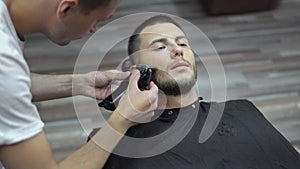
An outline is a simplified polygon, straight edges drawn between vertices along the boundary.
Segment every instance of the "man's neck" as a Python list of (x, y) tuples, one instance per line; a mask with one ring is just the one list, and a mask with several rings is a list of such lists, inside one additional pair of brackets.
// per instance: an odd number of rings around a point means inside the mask
[(160, 94), (159, 96), (158, 103), (158, 109), (168, 109), (184, 107), (189, 105), (196, 101), (198, 99), (197, 92), (194, 86), (189, 92), (183, 95), (175, 96), (168, 96)]
[(26, 34), (36, 33), (41, 32), (43, 23), (42, 25), (43, 20), (47, 20), (47, 18), (45, 18), (46, 8), (44, 12), (45, 13), (37, 10), (41, 10), (42, 6), (38, 6), (42, 3), (40, 0), (31, 1), (33, 0), (4, 0), (5, 3), (7, 7), (11, 18), (15, 28), (19, 36), (22, 36)]

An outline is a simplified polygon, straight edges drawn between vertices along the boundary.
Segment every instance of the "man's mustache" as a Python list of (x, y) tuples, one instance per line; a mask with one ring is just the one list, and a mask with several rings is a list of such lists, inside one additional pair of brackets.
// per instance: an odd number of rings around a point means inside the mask
[(192, 67), (192, 64), (188, 61), (183, 58), (182, 59), (178, 59), (170, 64), (168, 67), (168, 69), (169, 69), (180, 63), (182, 63), (186, 64), (190, 67)]

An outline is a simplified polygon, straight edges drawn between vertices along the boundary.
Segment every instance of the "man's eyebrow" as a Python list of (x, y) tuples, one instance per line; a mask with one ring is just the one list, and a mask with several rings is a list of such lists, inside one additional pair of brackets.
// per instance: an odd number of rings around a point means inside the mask
[(165, 38), (158, 38), (160, 39), (156, 39), (151, 42), (149, 46), (151, 46), (156, 43), (159, 42), (163, 43), (167, 42), (167, 39)]
[(188, 39), (184, 36), (177, 36), (175, 39), (175, 41), (177, 41), (181, 39)]
[[(156, 39), (151, 42), (149, 46), (150, 46), (158, 42), (163, 43), (167, 42), (167, 38), (158, 38), (160, 39)], [(184, 36), (177, 36), (175, 39), (175, 41), (177, 41), (181, 39), (188, 39)]]

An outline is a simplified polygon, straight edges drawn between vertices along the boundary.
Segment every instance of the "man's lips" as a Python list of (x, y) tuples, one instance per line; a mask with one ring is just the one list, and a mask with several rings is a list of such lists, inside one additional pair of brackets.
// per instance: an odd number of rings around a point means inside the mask
[(171, 70), (181, 67), (189, 67), (189, 64), (185, 62), (179, 62), (175, 64), (171, 67)]

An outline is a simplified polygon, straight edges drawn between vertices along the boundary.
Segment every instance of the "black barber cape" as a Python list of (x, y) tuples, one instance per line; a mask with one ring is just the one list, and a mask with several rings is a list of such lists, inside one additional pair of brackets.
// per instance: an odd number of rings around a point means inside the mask
[[(284, 137), (267, 121), (259, 110), (250, 102), (246, 100), (236, 100), (223, 103), (215, 103), (197, 102), (184, 108), (178, 109), (165, 110), (157, 119), (149, 123), (139, 125), (132, 127), (127, 131), (126, 135), (131, 137), (140, 138), (147, 138), (156, 136), (167, 131), (174, 134), (187, 133), (187, 135), (177, 144), (164, 153), (148, 157), (138, 158), (134, 154), (141, 151), (154, 152), (167, 146), (170, 141), (168, 138), (173, 139), (172, 135), (167, 135), (166, 140), (159, 140), (154, 144), (149, 146), (149, 144), (134, 145), (129, 141), (128, 143), (124, 138), (115, 149), (116, 152), (129, 153), (129, 157), (125, 157), (114, 154), (111, 154), (103, 169), (300, 169), (300, 158), (298, 153)], [(203, 143), (199, 143), (199, 136), (209, 111), (213, 111), (217, 110), (209, 107), (225, 105), (224, 112), (217, 128), (209, 139)], [(176, 127), (172, 129), (178, 118), (183, 119), (184, 122), (179, 123), (180, 127)], [(95, 129), (92, 134), (96, 132)]]

